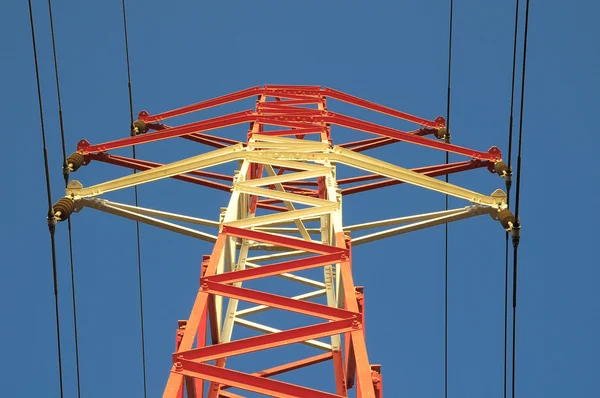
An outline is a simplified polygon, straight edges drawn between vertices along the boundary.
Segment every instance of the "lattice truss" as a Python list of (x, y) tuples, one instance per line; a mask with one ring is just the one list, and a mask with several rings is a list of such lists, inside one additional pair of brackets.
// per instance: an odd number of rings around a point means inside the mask
[[(278, 397), (345, 397), (355, 385), (358, 397), (382, 397), (381, 367), (369, 363), (363, 328), (363, 291), (354, 285), (352, 273), (352, 247), (380, 239), (481, 215), (489, 215), (510, 230), (515, 219), (507, 208), (505, 192), (498, 190), (486, 195), (440, 181), (434, 177), (477, 168), (486, 168), (509, 181), (510, 173), (496, 147), (482, 152), (450, 144), (444, 118), (426, 120), (330, 89), (317, 86), (286, 86), (264, 85), (155, 115), (142, 111), (132, 126), (131, 136), (96, 145), (81, 140), (75, 153), (68, 158), (68, 166), (71, 172), (92, 161), (100, 161), (135, 169), (138, 173), (88, 187), (74, 180), (69, 183), (65, 195), (54, 206), (57, 219), (62, 221), (85, 206), (215, 244), (212, 253), (204, 257), (200, 286), (188, 319), (179, 323), (176, 350), (163, 397), (202, 397), (208, 382), (208, 397), (241, 397), (230, 388)], [(403, 183), (465, 199), (467, 207), (352, 225), (343, 225), (342, 198), (346, 195)], [(100, 197), (106, 193), (166, 178), (171, 178), (232, 193), (228, 205), (215, 221), (109, 201)], [(401, 141), (462, 155), (468, 159), (461, 162), (409, 169), (362, 154), (367, 150)], [(167, 164), (163, 164), (113, 155), (110, 150), (178, 137), (198, 142), (218, 149)], [(316, 355), (262, 370), (256, 365), (255, 374), (227, 368), (228, 358), (297, 343), (313, 348)], [(327, 107), (328, 97), (414, 123), (417, 129), (407, 132), (331, 112)], [(319, 391), (307, 385), (296, 385), (276, 380), (273, 376), (324, 362), (333, 361), (331, 392)], [(251, 97), (257, 97), (255, 109), (177, 126), (166, 126), (163, 120)], [(252, 320), (256, 314), (276, 309), (309, 318), (310, 325), (284, 330)], [(287, 297), (260, 290), (247, 288), (258, 278), (283, 278), (305, 286), (306, 293)], [(372, 138), (335, 145), (331, 137), (332, 125), (373, 134)], [(219, 136), (217, 129), (249, 123), (246, 143)], [(207, 170), (212, 167), (231, 162), (239, 166), (232, 177)], [(339, 179), (335, 170), (339, 164), (363, 171), (362, 175)], [(252, 337), (232, 340), (234, 328), (249, 328), (260, 333)], [(319, 279), (302, 276), (303, 271), (321, 269)], [(240, 302), (252, 303), (242, 309)]]

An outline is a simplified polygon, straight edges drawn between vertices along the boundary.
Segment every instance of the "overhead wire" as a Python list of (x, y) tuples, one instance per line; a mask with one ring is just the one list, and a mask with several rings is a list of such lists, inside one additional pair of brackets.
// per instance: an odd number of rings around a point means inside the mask
[(63, 379), (62, 356), (59, 309), (58, 292), (58, 285), (57, 268), (55, 234), (56, 220), (52, 204), (51, 185), (48, 158), (47, 144), (43, 111), (43, 106), (39, 70), (33, 13), (31, 0), (28, 0), (29, 14), (35, 69), (38, 101), (40, 117), (42, 144), (42, 149), (44, 162), (48, 209), (47, 220), (50, 234), (51, 246), (51, 254), (53, 274), (53, 282), (54, 296), (57, 344), (57, 357), (59, 376), (59, 380), (60, 398), (64, 397)]
[[(54, 28), (54, 24), (51, 0), (48, 0), (48, 5), (50, 25), (52, 43), (54, 66), (58, 108), (63, 160), (63, 174), (65, 182), (65, 186), (68, 185), (69, 171), (67, 161), (65, 136), (59, 76)], [(72, 240), (72, 227), (71, 218), (67, 218), (68, 226), (68, 236), (71, 282), (73, 316), (74, 334), (74, 340), (76, 363), (77, 397), (81, 396), (80, 374), (79, 351), (76, 300), (76, 293), (74, 271), (73, 249)]]
[[(144, 397), (147, 397), (147, 383), (146, 364), (144, 319), (142, 269), (141, 256), (141, 252), (140, 231), (139, 222), (136, 221), (137, 258), (138, 268), (139, 301), (140, 305), (141, 342), (142, 348), (143, 382)], [(132, 89), (128, 39), (127, 24), (125, 0), (122, 0), (122, 9), (124, 32), (127, 71), (130, 119), (130, 126), (132, 126), (134, 121), (134, 115)], [(134, 185), (135, 207), (139, 205), (138, 187)], [(136, 148), (133, 144), (132, 151), (133, 159), (136, 159)], [(134, 169), (133, 173), (135, 174), (136, 170)]]
[(528, 34), (530, 0), (526, 1), (523, 53), (521, 83), (521, 91), (519, 121), (519, 132), (518, 137), (517, 160), (516, 186), (515, 195), (515, 223), (513, 226), (513, 311), (512, 337), (512, 398), (515, 398), (516, 353), (516, 319), (517, 297), (518, 263), (518, 248), (520, 241), (520, 226), (519, 215), (520, 195), (521, 173), (522, 151), (523, 121), (525, 92), (526, 69)]
[[(513, 39), (513, 57), (512, 66), (511, 91), (509, 125), (508, 140), (508, 172), (512, 174), (511, 168), (512, 162), (512, 149), (513, 137), (514, 115), (514, 108), (516, 65), (518, 38), (519, 2), (519, 0), (515, 1), (515, 15)], [(507, 362), (508, 340), (508, 291), (509, 269), (509, 232), (505, 232), (505, 274), (504, 319), (504, 362), (503, 397), (507, 398)], [(507, 205), (510, 206), (511, 175), (506, 181), (507, 193)]]
[[(445, 359), (445, 363), (444, 367), (445, 371), (444, 383), (445, 397), (446, 398), (448, 397), (448, 315), (449, 259), (449, 226), (447, 222), (445, 225), (445, 311), (444, 321), (445, 327), (444, 353)], [(449, 37), (448, 56), (447, 91), (446, 133), (444, 138), (446, 142), (450, 142), (450, 120), (451, 98), (451, 74), (452, 52), (453, 20), (453, 0), (450, 0), (449, 23)], [(449, 195), (445, 195), (445, 210), (449, 210)], [(449, 152), (445, 151), (445, 163), (449, 164)], [(445, 174), (445, 182), (449, 183), (449, 175)]]

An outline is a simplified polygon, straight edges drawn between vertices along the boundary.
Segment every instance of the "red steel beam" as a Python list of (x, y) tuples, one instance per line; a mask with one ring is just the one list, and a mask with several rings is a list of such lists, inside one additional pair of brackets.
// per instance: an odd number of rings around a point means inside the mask
[(340, 251), (337, 253), (322, 255), (271, 264), (256, 268), (250, 268), (242, 270), (229, 272), (204, 278), (203, 280), (220, 283), (232, 283), (260, 278), (309, 269), (325, 265), (337, 263), (343, 259), (344, 253)]
[(224, 225), (222, 229), (222, 234), (233, 236), (244, 239), (248, 239), (264, 243), (271, 244), (292, 249), (305, 251), (317, 254), (330, 254), (342, 251), (347, 259), (349, 255), (347, 248), (331, 246), (313, 242), (309, 242), (304, 240), (290, 237), (286, 237), (252, 230), (248, 230), (227, 225)]
[(183, 359), (192, 360), (195, 362), (203, 362), (236, 356), (297, 343), (341, 333), (349, 332), (356, 329), (355, 318), (348, 318), (283, 331), (279, 332), (251, 337), (213, 345), (187, 351), (177, 352), (172, 355), (174, 365)]
[(263, 305), (288, 311), (320, 318), (332, 320), (337, 320), (351, 317), (355, 317), (359, 320), (361, 319), (359, 311), (350, 311), (308, 301), (303, 301), (260, 291), (217, 283), (209, 281), (203, 281), (202, 291), (256, 304)]
[(339, 395), (324, 392), (296, 385), (232, 370), (202, 363), (181, 359), (178, 363), (176, 370), (171, 372), (181, 375), (186, 375), (207, 380), (221, 384), (227, 384), (229, 386), (280, 398), (296, 398), (300, 397), (321, 398), (340, 398)]
[(157, 131), (130, 137), (127, 137), (95, 145), (90, 144), (85, 139), (78, 143), (77, 150), (83, 154), (108, 151), (110, 150), (162, 140), (220, 128), (232, 126), (253, 121), (255, 117), (252, 110), (248, 110), (188, 124), (176, 127), (167, 128)]
[(425, 126), (436, 128), (445, 127), (445, 121), (443, 117), (439, 117), (432, 121), (428, 120), (402, 112), (396, 110), (382, 105), (353, 96), (327, 87), (322, 90), (327, 97), (336, 99), (348, 103), (385, 114), (409, 121)]

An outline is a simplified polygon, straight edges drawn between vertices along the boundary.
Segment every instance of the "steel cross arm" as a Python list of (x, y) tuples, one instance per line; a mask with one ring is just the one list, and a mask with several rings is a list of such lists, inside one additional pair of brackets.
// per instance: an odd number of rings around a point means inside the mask
[[(281, 333), (282, 330), (271, 327), (244, 319), (236, 318), (233, 319), (235, 323), (240, 325), (260, 332), (267, 333)], [(330, 344), (319, 341), (314, 339), (309, 339), (311, 340), (301, 341), (300, 343), (308, 346), (322, 350), (329, 351), (333, 350)]]
[(461, 208), (427, 213), (396, 218), (388, 219), (345, 226), (343, 230), (352, 233), (356, 231), (360, 231), (369, 229), (402, 224), (433, 219), (444, 216), (460, 213), (476, 206), (469, 206)]
[(147, 123), (159, 122), (163, 120), (178, 116), (221, 105), (259, 95), (263, 90), (260, 86), (257, 86), (242, 90), (232, 93), (207, 100), (194, 104), (185, 106), (177, 109), (152, 115), (149, 114), (145, 111), (140, 112), (138, 116), (139, 119)]
[(338, 262), (345, 260), (345, 254), (341, 251), (337, 253), (315, 256), (302, 259), (289, 261), (267, 265), (257, 268), (229, 272), (218, 275), (210, 276), (203, 280), (220, 283), (231, 283), (278, 275), (283, 273), (304, 270)]
[[(236, 319), (250, 315), (263, 312), (272, 309), (271, 307), (263, 305), (259, 305), (240, 310), (238, 310), (235, 314)], [(323, 296), (326, 294), (326, 289), (322, 289), (314, 291), (291, 297), (292, 299), (297, 300), (307, 300)]]
[(178, 361), (179, 366), (172, 373), (188, 376), (230, 386), (232, 387), (259, 393), (269, 396), (281, 398), (344, 398), (339, 395), (319, 391), (267, 378), (206, 364), (194, 362), (189, 360), (182, 359)]
[[(429, 177), (435, 177), (444, 175), (448, 175), (464, 171), (471, 170), (478, 168), (485, 167), (487, 162), (475, 161), (469, 161), (465, 162), (461, 162), (462, 164), (434, 166), (426, 167), (418, 169), (412, 169), (412, 170)], [(347, 195), (354, 194), (380, 188), (402, 184), (405, 182), (395, 179), (387, 179), (387, 180), (370, 183), (346, 188), (342, 189), (342, 194)], [(424, 169), (427, 171), (420, 171)]]
[(421, 174), (365, 155), (359, 154), (349, 150), (338, 147), (334, 147), (329, 159), (366, 171), (379, 174), (387, 177), (401, 180), (407, 183), (439, 192), (467, 200), (477, 204), (481, 204), (491, 206), (497, 209), (505, 207), (506, 194), (502, 195), (498, 189), (493, 196), (488, 196), (451, 184)]
[(439, 225), (457, 221), (485, 214), (490, 214), (490, 208), (479, 206), (474, 206), (463, 209), (463, 210), (439, 217), (418, 222), (411, 224), (398, 227), (354, 238), (351, 245), (356, 246), (373, 241), (423, 229)]
[(501, 152), (497, 147), (493, 147), (487, 152), (483, 152), (470, 149), (413, 134), (353, 118), (348, 116), (329, 112), (327, 115), (315, 118), (320, 121), (333, 124), (344, 127), (362, 131), (386, 137), (395, 138), (399, 140), (457, 154), (463, 155), (474, 159), (496, 161), (501, 160)]
[(119, 139), (100, 144), (90, 145), (87, 141), (83, 140), (78, 143), (77, 150), (84, 155), (90, 153), (99, 152), (103, 152), (120, 148), (168, 139), (170, 138), (179, 137), (195, 133), (227, 127), (250, 122), (255, 120), (254, 112), (250, 110), (245, 111), (218, 117), (171, 128), (167, 128), (157, 131)]
[(94, 198), (92, 199), (80, 199), (79, 204), (85, 207), (93, 208), (107, 213), (119, 216), (170, 231), (194, 238), (214, 243), (218, 240), (216, 236), (168, 222), (156, 218), (150, 217), (118, 207), (109, 204), (102, 200)]
[[(462, 170), (468, 170), (483, 167), (487, 167), (490, 163), (485, 161), (471, 160), (466, 161), (444, 164), (428, 166), (410, 169), (412, 171), (431, 176), (433, 175), (429, 174), (440, 171), (451, 170), (458, 168)], [(343, 185), (353, 183), (375, 180), (384, 178), (386, 177), (378, 174), (370, 174), (366, 175), (345, 178), (336, 180), (338, 185)]]
[[(101, 153), (99, 154), (90, 154), (86, 155), (87, 159), (92, 160), (97, 160), (106, 163), (129, 168), (134, 170), (145, 171), (156, 167), (163, 166), (163, 164), (119, 156), (106, 153)], [(200, 176), (213, 178), (222, 180), (231, 181), (232, 177), (216, 173), (206, 172), (196, 170), (190, 172), (185, 175), (178, 175), (170, 177), (171, 178), (228, 192), (231, 190), (231, 185), (228, 185), (195, 177), (193, 176)]]
[(300, 343), (308, 340), (356, 330), (360, 330), (360, 325), (357, 326), (355, 318), (347, 318), (312, 325), (278, 332), (246, 338), (225, 343), (177, 352), (172, 355), (173, 363), (177, 363), (183, 359), (193, 360), (196, 362), (204, 362), (218, 359), (226, 357), (231, 357), (252, 352), (274, 348), (296, 343)]
[[(289, 273), (283, 273), (276, 276), (283, 278), (309, 286), (321, 288), (325, 287), (325, 283), (308, 278), (303, 277)], [(248, 268), (257, 268), (264, 267), (250, 262), (248, 257), (246, 264)], [(287, 258), (291, 257), (289, 254)], [(303, 251), (302, 254), (306, 254)]]
[(85, 188), (81, 188), (79, 182), (74, 180), (69, 185), (67, 189), (67, 195), (72, 195), (77, 198), (96, 196), (109, 192), (182, 174), (195, 170), (217, 165), (231, 161), (240, 159), (244, 157), (244, 149), (241, 145), (238, 145), (216, 150), (200, 155), (154, 168), (135, 174), (127, 176)]
[(129, 205), (105, 200), (104, 201), (105, 204), (140, 214), (160, 217), (162, 218), (180, 221), (188, 223), (196, 224), (210, 227), (219, 228), (219, 222), (215, 221), (182, 215), (174, 213), (166, 212), (142, 207)]
[(396, 110), (376, 103), (359, 98), (342, 92), (331, 88), (325, 87), (322, 91), (327, 97), (378, 112), (405, 120), (421, 125), (436, 128), (445, 127), (445, 121), (443, 117), (439, 117), (432, 121), (428, 120), (402, 112)]

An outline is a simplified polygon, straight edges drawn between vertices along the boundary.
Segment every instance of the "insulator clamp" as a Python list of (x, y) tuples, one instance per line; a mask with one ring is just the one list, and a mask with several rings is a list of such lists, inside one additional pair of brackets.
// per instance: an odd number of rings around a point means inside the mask
[[(76, 153), (72, 153), (67, 159), (67, 162), (68, 170), (72, 171), (76, 171), (77, 170), (84, 164), (85, 160), (85, 159), (84, 155), (78, 152), (74, 152)], [(63, 172), (64, 174), (64, 169)]]
[(514, 214), (508, 209), (503, 209), (498, 212), (498, 220), (507, 232), (513, 229), (516, 220)]
[(53, 207), (54, 213), (54, 217), (57, 221), (61, 222), (67, 220), (73, 212), (75, 208), (75, 202), (71, 198), (67, 197), (63, 197), (56, 202)]
[(450, 134), (447, 128), (443, 127), (438, 129), (434, 132), (434, 134), (438, 139), (443, 140), (448, 143), (449, 143), (450, 139)]
[(132, 123), (130, 130), (131, 136), (134, 136), (139, 134), (143, 134), (147, 132), (147, 127), (146, 123), (142, 120), (138, 119)]

